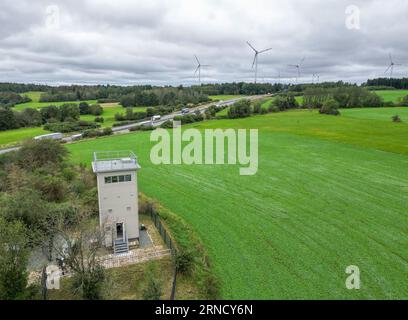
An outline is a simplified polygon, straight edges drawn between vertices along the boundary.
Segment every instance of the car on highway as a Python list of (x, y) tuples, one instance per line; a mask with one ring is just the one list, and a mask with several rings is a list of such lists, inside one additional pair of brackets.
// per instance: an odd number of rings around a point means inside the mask
[(190, 112), (189, 108), (183, 108), (181, 111), (182, 114), (188, 114)]

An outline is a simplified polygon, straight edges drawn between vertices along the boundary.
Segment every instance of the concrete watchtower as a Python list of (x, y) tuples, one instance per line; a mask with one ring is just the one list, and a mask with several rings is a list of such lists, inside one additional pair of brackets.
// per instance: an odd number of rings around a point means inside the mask
[(94, 152), (94, 158), (92, 164), (93, 171), (97, 176), (99, 211), (99, 215), (100, 225), (105, 234), (105, 245), (108, 247), (113, 247), (115, 253), (121, 253), (129, 251), (129, 242), (138, 241), (139, 235), (138, 200), (137, 177), (137, 172), (140, 168), (137, 162), (136, 156), (130, 151), (113, 151), (109, 152)]

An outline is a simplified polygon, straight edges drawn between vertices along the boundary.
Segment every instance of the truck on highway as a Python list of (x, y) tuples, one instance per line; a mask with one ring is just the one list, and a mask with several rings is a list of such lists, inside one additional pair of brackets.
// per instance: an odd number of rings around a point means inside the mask
[(63, 134), (58, 132), (57, 133), (53, 133), (47, 134), (36, 136), (35, 135), (34, 140), (41, 140), (48, 139), (57, 140), (61, 140), (63, 138)]
[(155, 115), (152, 117), (152, 121), (156, 121), (161, 119), (161, 115)]

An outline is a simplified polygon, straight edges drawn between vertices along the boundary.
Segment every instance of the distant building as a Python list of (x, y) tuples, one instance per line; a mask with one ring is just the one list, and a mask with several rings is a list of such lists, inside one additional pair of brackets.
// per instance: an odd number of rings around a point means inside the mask
[(95, 152), (92, 164), (93, 171), (97, 176), (100, 227), (103, 228), (105, 236), (105, 245), (108, 247), (113, 247), (115, 253), (120, 253), (127, 252), (129, 248), (129, 242), (138, 241), (139, 235), (138, 200), (137, 177), (137, 172), (140, 168), (136, 157), (132, 152), (124, 151), (116, 152)]

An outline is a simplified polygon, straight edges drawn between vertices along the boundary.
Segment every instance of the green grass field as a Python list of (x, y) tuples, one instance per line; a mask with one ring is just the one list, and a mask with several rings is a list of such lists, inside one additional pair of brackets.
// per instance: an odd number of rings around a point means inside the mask
[(16, 145), (16, 143), (20, 142), (24, 140), (32, 138), (38, 135), (46, 134), (51, 132), (45, 130), (40, 127), (36, 127), (32, 128), (23, 128), (4, 131), (0, 131), (0, 148), (5, 148)]
[(220, 101), (220, 100), (222, 101), (229, 100), (237, 98), (242, 97), (242, 95), (213, 95), (208, 97), (210, 98), (210, 99), (214, 101)]
[[(311, 299), (388, 299), (392, 298), (407, 299), (406, 275), (408, 271), (408, 221), (407, 217), (408, 195), (408, 124), (346, 116), (334, 117), (303, 110), (258, 116), (245, 119), (210, 121), (192, 125), (198, 128), (259, 128), (259, 170), (255, 176), (240, 176), (238, 166), (218, 165), (180, 165), (154, 166), (148, 157), (152, 146), (147, 132), (102, 138), (68, 145), (72, 161), (90, 166), (93, 150), (134, 150), (142, 167), (139, 173), (139, 187), (141, 191), (156, 199), (190, 223), (202, 238), (213, 262), (216, 273), (222, 281), (222, 294), (224, 298), (241, 299)], [(350, 265), (358, 265), (361, 273), (361, 289), (352, 291), (345, 289), (345, 268)]]
[(381, 96), (385, 102), (389, 102), (390, 101), (396, 103), (394, 102), (399, 102), (402, 98), (408, 95), (408, 90), (380, 90), (378, 91), (374, 91), (377, 95)]
[(408, 123), (408, 107), (393, 107), (389, 108), (382, 108), (379, 111), (378, 108), (367, 108), (345, 109), (340, 109), (342, 116), (356, 118), (371, 120), (376, 120), (391, 121), (392, 116), (399, 115), (402, 121)]

